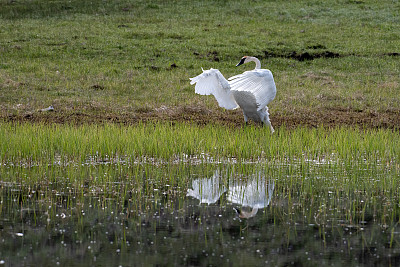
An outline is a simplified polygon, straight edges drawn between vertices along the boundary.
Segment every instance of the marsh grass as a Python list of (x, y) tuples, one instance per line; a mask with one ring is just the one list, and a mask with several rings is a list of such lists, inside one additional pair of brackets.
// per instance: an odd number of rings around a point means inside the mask
[[(147, 209), (166, 198), (183, 197), (192, 179), (211, 177), (218, 168), (225, 185), (232, 179), (246, 179), (256, 173), (278, 180), (275, 191), (288, 202), (287, 206), (299, 208), (306, 216), (308, 203), (320, 207), (318, 212), (307, 218), (324, 225), (328, 223), (326, 218), (334, 216), (336, 212), (344, 212), (347, 221), (364, 220), (367, 200), (376, 208), (381, 204), (373, 199), (385, 199), (387, 208), (391, 211), (390, 220), (398, 220), (399, 186), (399, 134), (390, 130), (358, 130), (346, 128), (300, 128), (289, 131), (282, 127), (273, 136), (263, 127), (232, 128), (213, 125), (201, 126), (186, 124), (151, 124), (127, 126), (113, 124), (99, 125), (55, 125), (2, 123), (0, 130), (0, 149), (2, 188), (15, 187), (26, 188), (21, 201), (28, 201), (35, 194), (39, 197), (66, 196), (66, 205), (71, 205), (71, 197), (91, 197), (109, 199), (117, 198), (124, 203), (128, 201), (139, 210)], [(382, 221), (386, 221), (387, 215), (378, 215)], [(327, 210), (327, 204), (335, 208)], [(304, 200), (299, 205), (296, 199)], [(175, 207), (182, 204), (170, 203)]]
[[(172, 214), (181, 218), (192, 216), (188, 208), (186, 193), (193, 179), (212, 177), (216, 170), (220, 172), (221, 183), (228, 186), (231, 181), (240, 180), (244, 182), (256, 172), (275, 181), (274, 197), (269, 207), (265, 208), (261, 216), (261, 222), (249, 224), (259, 229), (266, 222), (281, 226), (284, 238), (273, 241), (288, 247), (299, 242), (298, 233), (308, 225), (319, 230), (319, 237), (328, 243), (345, 238), (353, 247), (357, 247), (358, 237), (364, 238), (363, 244), (368, 250), (380, 238), (375, 231), (382, 232), (389, 247), (396, 249), (400, 243), (398, 232), (400, 193), (398, 157), (398, 134), (388, 130), (358, 130), (343, 128), (328, 129), (320, 128), (315, 129), (301, 128), (289, 131), (281, 128), (272, 136), (264, 128), (250, 127), (243, 129), (182, 124), (149, 124), (136, 126), (106, 125), (64, 126), (31, 124), (2, 124), (0, 133), (3, 140), (1, 150), (1, 211), (11, 221), (18, 222), (22, 216), (27, 229), (20, 229), (16, 227), (14, 231), (28, 234), (27, 239), (34, 238), (29, 235), (31, 224), (39, 226), (47, 221), (61, 229), (73, 223), (76, 234), (58, 233), (56, 239), (71, 240), (88, 245), (92, 240), (114, 239), (119, 248), (127, 249), (125, 235), (132, 241), (132, 236), (148, 228), (142, 224), (158, 225), (151, 218), (141, 217), (150, 214)], [(119, 228), (105, 235), (101, 225), (88, 236), (93, 220), (120, 225), (130, 221), (128, 229)], [(217, 206), (229, 210), (231, 204), (222, 196)], [(208, 223), (192, 222), (201, 228)], [(203, 211), (202, 220), (207, 221), (207, 212)], [(168, 150), (162, 151), (166, 144), (171, 144)], [(91, 245), (96, 252), (99, 248), (95, 245)]]
[(131, 126), (126, 126), (113, 124), (76, 126), (68, 125), (20, 124), (2, 123), (0, 130), (0, 159), (3, 164), (24, 164), (45, 166), (49, 164), (67, 164), (71, 161), (79, 164), (95, 162), (156, 161), (190, 161), (205, 162), (231, 160), (239, 162), (244, 161), (262, 162), (266, 161), (283, 162), (288, 160), (324, 162), (337, 161), (350, 164), (355, 162), (366, 164), (396, 165), (399, 160), (400, 151), (399, 136), (396, 131), (382, 129), (376, 130), (367, 129), (362, 130), (343, 127), (331, 129), (321, 127), (312, 129), (306, 128), (300, 128), (293, 130), (287, 130), (283, 127), (279, 128), (276, 133), (272, 135), (263, 127), (252, 126), (240, 128), (214, 125), (199, 126), (194, 124), (179, 123), (172, 125), (168, 123), (142, 124)]

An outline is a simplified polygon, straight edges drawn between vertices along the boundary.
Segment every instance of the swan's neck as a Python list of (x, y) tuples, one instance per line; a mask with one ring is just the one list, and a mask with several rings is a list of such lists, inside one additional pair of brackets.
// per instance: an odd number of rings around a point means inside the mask
[(250, 60), (251, 61), (252, 61), (256, 63), (255, 69), (260, 69), (261, 67), (261, 63), (259, 59), (255, 57), (251, 57)]

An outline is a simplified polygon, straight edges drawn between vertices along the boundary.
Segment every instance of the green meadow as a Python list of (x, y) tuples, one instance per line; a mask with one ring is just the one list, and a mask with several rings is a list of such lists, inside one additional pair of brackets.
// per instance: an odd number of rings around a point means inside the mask
[[(1, 117), (6, 120), (19, 120), (67, 122), (73, 120), (84, 122), (116, 121), (129, 123), (147, 119), (156, 120), (197, 120), (208, 122), (230, 116), (241, 122), (240, 112), (228, 112), (218, 108), (213, 97), (196, 96), (188, 78), (198, 75), (202, 68), (217, 68), (228, 78), (253, 66), (234, 67), (244, 54), (260, 57), (263, 67), (273, 71), (278, 92), (276, 98), (270, 105), (271, 119), (276, 124), (313, 125), (342, 123), (351, 124), (363, 123), (373, 127), (397, 127), (400, 107), (399, 91), (399, 3), (395, 1), (332, 1), (325, 3), (318, 1), (192, 1), (68, 1), (15, 1), (1, 0), (0, 5), (0, 85)], [(50, 115), (36, 112), (52, 104), (56, 111)], [(188, 118), (181, 114), (188, 110), (195, 114)]]
[[(399, 134), (400, 114), (400, 1), (339, 0), (333, 1), (150, 1), (118, 0), (114, 1), (0, 0), (0, 265), (12, 266), (38, 264), (45, 266), (136, 266), (157, 265), (180, 266), (239, 265), (309, 266), (324, 265), (343, 266), (378, 265), (395, 266), (400, 264), (400, 138)], [(217, 68), (227, 78), (254, 67), (249, 65), (234, 67), (244, 55), (255, 56), (273, 73), (278, 95), (269, 105), (270, 119), (276, 131), (273, 135), (266, 127), (252, 123), (245, 126), (241, 110), (229, 111), (219, 108), (214, 97), (196, 95), (188, 79), (201, 73), (201, 69)], [(269, 204), (250, 203), (253, 197), (270, 196)], [(252, 212), (252, 217), (240, 217), (243, 211)], [(273, 189), (265, 193), (265, 182)], [(53, 105), (54, 111), (42, 110)]]

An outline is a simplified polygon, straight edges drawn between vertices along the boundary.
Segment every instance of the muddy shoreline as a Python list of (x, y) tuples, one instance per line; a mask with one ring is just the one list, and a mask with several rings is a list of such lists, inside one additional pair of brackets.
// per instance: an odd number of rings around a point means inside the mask
[[(16, 114), (4, 114), (0, 116), (0, 120), (7, 122), (23, 122), (53, 124), (63, 124), (67, 123), (78, 124), (93, 123), (97, 124), (106, 123), (119, 123), (128, 125), (150, 122), (188, 122), (195, 123), (199, 125), (214, 124), (228, 125), (238, 127), (242, 127), (244, 123), (242, 114), (240, 110), (231, 111), (221, 110), (217, 109), (213, 110), (202, 107), (177, 107), (171, 108), (163, 106), (159, 108), (142, 110), (127, 113), (107, 112), (83, 112), (69, 111), (31, 112)], [(400, 125), (400, 111), (394, 110), (395, 111), (376, 112), (347, 109), (324, 109), (317, 113), (304, 110), (294, 110), (289, 114), (286, 110), (285, 114), (278, 112), (270, 111), (270, 118), (274, 128), (284, 126), (288, 128), (305, 127), (316, 127), (322, 125), (326, 127), (347, 126), (352, 126), (364, 128), (376, 128), (399, 129)]]

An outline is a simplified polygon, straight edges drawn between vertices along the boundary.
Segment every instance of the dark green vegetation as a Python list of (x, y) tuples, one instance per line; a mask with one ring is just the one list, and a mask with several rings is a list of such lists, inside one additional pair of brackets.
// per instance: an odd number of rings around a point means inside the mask
[[(193, 121), (201, 123), (216, 121), (240, 124), (243, 120), (239, 111), (224, 111), (218, 108), (213, 97), (196, 96), (188, 79), (201, 72), (201, 68), (217, 68), (228, 77), (243, 71), (251, 66), (237, 68), (233, 67), (243, 55), (254, 55), (260, 58), (264, 67), (271, 69), (274, 74), (278, 90), (277, 99), (269, 105), (273, 125), (319, 125), (355, 124), (371, 127), (399, 127), (399, 84), (400, 4), (396, 1), (332, 1), (325, 3), (318, 1), (180, 1), (18, 1), (0, 0), (0, 117), (6, 120), (19, 120), (61, 122), (71, 121), (86, 122), (116, 121), (130, 123), (142, 120)], [(54, 105), (55, 111), (49, 114), (36, 111)]]

